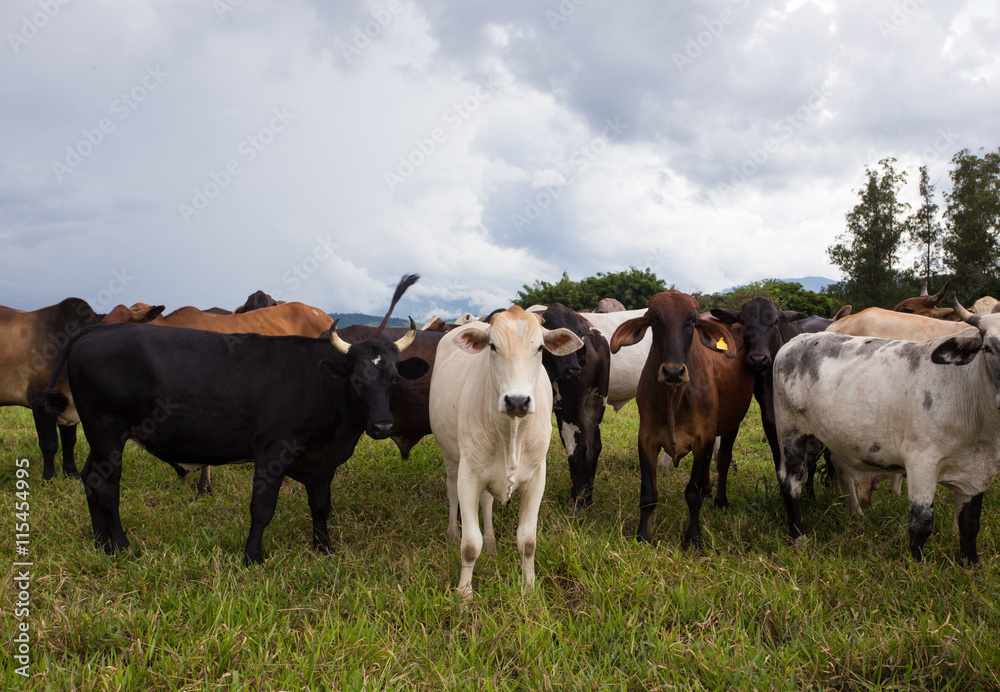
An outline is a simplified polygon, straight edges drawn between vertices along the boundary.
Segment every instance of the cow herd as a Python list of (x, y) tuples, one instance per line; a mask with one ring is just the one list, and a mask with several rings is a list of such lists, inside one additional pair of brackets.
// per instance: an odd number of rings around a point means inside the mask
[(448, 539), (461, 545), (460, 599), (471, 598), (473, 567), (482, 550), (493, 551), (492, 502), (519, 498), (518, 544), (526, 586), (533, 586), (537, 520), (544, 489), (553, 413), (569, 464), (572, 497), (580, 506), (592, 505), (604, 410), (636, 399), (640, 419), (637, 445), (640, 476), (638, 540), (650, 542), (650, 517), (657, 504), (657, 466), (694, 456), (684, 497), (690, 514), (683, 544), (701, 545), (700, 508), (711, 493), (709, 470), (714, 451), (718, 474), (714, 505), (728, 507), (727, 476), (739, 427), (754, 396), (759, 402), (793, 541), (802, 539), (801, 495), (810, 490), (817, 457), (825, 451), (852, 512), (862, 514), (879, 482), (890, 475), (908, 480), (910, 552), (918, 561), (931, 528), (934, 492), (938, 483), (953, 490), (961, 559), (974, 563), (983, 493), (1000, 468), (1000, 317), (985, 298), (969, 312), (953, 298), (953, 308), (941, 308), (945, 290), (909, 299), (890, 311), (871, 307), (852, 316), (848, 305), (832, 321), (782, 310), (766, 297), (750, 300), (739, 309), (701, 313), (694, 297), (672, 289), (651, 297), (645, 310), (626, 310), (616, 301), (602, 301), (602, 311), (582, 314), (561, 305), (513, 307), (448, 325), (435, 317), (423, 330), (385, 328), (393, 309), (416, 276), (403, 276), (380, 326), (339, 328), (324, 312), (300, 303), (277, 303), (258, 291), (237, 311), (183, 309), (163, 316), (163, 306), (120, 306), (103, 316), (78, 298), (30, 312), (0, 307), (0, 404), (31, 407), (44, 464), (44, 478), (52, 478), (61, 439), (64, 473), (74, 475), (75, 423), (82, 423), (91, 451), (81, 473), (96, 542), (109, 553), (130, 549), (119, 514), (122, 450), (130, 438), (183, 474), (202, 468), (199, 492), (210, 492), (210, 467), (252, 461), (255, 467), (244, 561), (262, 562), (261, 538), (274, 513), (280, 486), (286, 476), (305, 485), (317, 551), (329, 551), (330, 484), (336, 469), (350, 458), (360, 437), (393, 438), (404, 460), (422, 436), (434, 434), (447, 471)]

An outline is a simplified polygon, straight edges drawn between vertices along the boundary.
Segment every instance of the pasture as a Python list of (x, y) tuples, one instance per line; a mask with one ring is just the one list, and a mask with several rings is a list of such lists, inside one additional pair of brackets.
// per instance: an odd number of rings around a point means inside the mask
[[(863, 519), (851, 519), (834, 489), (817, 484), (817, 499), (803, 504), (810, 535), (802, 549), (790, 545), (773, 469), (755, 403), (735, 445), (727, 511), (703, 506), (704, 549), (696, 554), (679, 547), (688, 514), (683, 496), (691, 459), (659, 474), (660, 504), (652, 519), (653, 547), (635, 543), (639, 483), (635, 448), (638, 417), (634, 401), (618, 413), (608, 410), (592, 508), (577, 511), (570, 503), (565, 453), (554, 435), (540, 520), (535, 593), (523, 594), (515, 538), (517, 503), (494, 507), (499, 554), (482, 556), (476, 566), (474, 603), (464, 611), (456, 602), (459, 550), (445, 542), (447, 504), (443, 462), (432, 437), (425, 438), (404, 463), (391, 442), (363, 438), (352, 458), (333, 481), (330, 556), (314, 553), (304, 488), (286, 479), (274, 519), (263, 536), (264, 565), (243, 568), (241, 552), (249, 524), (251, 466), (217, 469), (214, 495), (195, 500), (195, 474), (180, 482), (171, 468), (129, 442), (124, 461), (121, 516), (137, 555), (107, 556), (94, 546), (83, 489), (78, 480), (61, 478), (44, 485), (34, 430), (27, 409), (0, 408), (0, 502), (4, 524), (0, 687), (4, 690), (352, 690), (356, 689), (593, 690), (1000, 689), (1000, 613), (995, 596), (1000, 560), (1000, 514), (994, 488), (984, 502), (979, 565), (969, 569), (957, 563), (949, 493), (939, 488), (934, 529), (919, 565), (908, 556), (906, 500), (881, 491)], [(30, 600), (31, 661), (28, 679), (15, 674), (14, 562), (33, 561)], [(15, 459), (30, 459), (30, 556), (15, 555)], [(82, 433), (77, 463), (87, 455)]]

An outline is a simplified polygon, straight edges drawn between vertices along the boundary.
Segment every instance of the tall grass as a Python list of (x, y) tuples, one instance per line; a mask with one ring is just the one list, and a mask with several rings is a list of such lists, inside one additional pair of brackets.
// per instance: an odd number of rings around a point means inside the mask
[[(403, 463), (391, 443), (365, 439), (333, 482), (332, 555), (322, 556), (311, 550), (311, 525), (303, 487), (288, 480), (264, 539), (265, 565), (245, 569), (240, 558), (248, 527), (252, 470), (245, 466), (218, 469), (213, 496), (195, 499), (191, 481), (179, 481), (170, 467), (130, 444), (125, 455), (121, 515), (137, 554), (109, 557), (94, 547), (82, 486), (73, 478), (44, 483), (30, 415), (25, 409), (0, 409), (0, 506), (9, 538), (0, 542), (3, 603), (0, 630), (3, 690), (272, 690), (417, 689), (522, 690), (907, 689), (966, 690), (1000, 689), (1000, 615), (994, 595), (999, 550), (995, 496), (986, 494), (978, 567), (966, 568), (954, 561), (959, 545), (951, 530), (950, 498), (941, 490), (934, 532), (918, 565), (907, 554), (906, 500), (881, 491), (864, 519), (851, 519), (835, 491), (819, 484), (816, 500), (805, 504), (810, 539), (799, 549), (789, 544), (773, 469), (755, 406), (737, 441), (728, 510), (702, 507), (705, 547), (697, 553), (679, 547), (688, 512), (682, 499), (691, 461), (659, 474), (660, 503), (651, 525), (655, 545), (637, 545), (636, 408), (607, 413), (593, 508), (578, 511), (571, 506), (565, 454), (554, 436), (539, 527), (536, 590), (525, 595), (515, 543), (517, 504), (495, 507), (499, 554), (481, 557), (476, 567), (474, 604), (462, 610), (455, 595), (460, 556), (444, 539), (447, 517), (443, 461), (432, 438), (426, 438)], [(14, 562), (15, 458), (31, 459), (31, 677), (15, 674)]]

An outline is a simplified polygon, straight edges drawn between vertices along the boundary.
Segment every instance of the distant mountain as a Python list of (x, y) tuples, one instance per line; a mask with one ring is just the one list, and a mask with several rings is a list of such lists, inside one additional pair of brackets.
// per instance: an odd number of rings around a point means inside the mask
[[(338, 328), (341, 328), (356, 325), (364, 325), (376, 327), (381, 323), (382, 317), (357, 313), (328, 313), (331, 318), (335, 320), (339, 320)], [(387, 324), (388, 327), (409, 327), (408, 320), (397, 318), (390, 318)]]
[(837, 283), (837, 280), (823, 277), (809, 276), (810, 277), (783, 279), (780, 280), (787, 282), (793, 282), (801, 284), (805, 290), (819, 292), (821, 289), (830, 284)]

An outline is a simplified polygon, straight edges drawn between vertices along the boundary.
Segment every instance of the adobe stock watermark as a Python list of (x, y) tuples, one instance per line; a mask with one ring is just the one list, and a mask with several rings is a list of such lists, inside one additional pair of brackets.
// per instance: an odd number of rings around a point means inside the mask
[(498, 77), (491, 76), (481, 80), (474, 88), (471, 93), (460, 101), (455, 102), (444, 111), (442, 119), (449, 128), (435, 127), (424, 137), (419, 137), (414, 140), (414, 146), (407, 154), (399, 156), (395, 170), (384, 171), (383, 177), (391, 193), (397, 186), (406, 181), (438, 151), (448, 141), (449, 133), (457, 130), (492, 97), (502, 82)]
[(40, 33), (60, 12), (63, 7), (72, 0), (37, 0), (39, 10), (29, 15), (22, 16), (18, 32), (9, 31), (7, 35), (8, 40), (14, 53), (18, 53), (22, 46), (26, 45)]
[(404, 8), (399, 0), (389, 0), (385, 6), (370, 12), (371, 19), (359, 26), (355, 25), (349, 33), (349, 41), (344, 41), (337, 39), (335, 43), (339, 46), (346, 61), (350, 63), (377, 39), (391, 23), (394, 17), (400, 14)]
[(13, 605), (13, 613), (17, 621), (12, 639), (12, 657), (18, 665), (14, 670), (15, 674), (25, 677), (29, 676), (32, 638), (30, 622), (31, 608), (32, 573), (33, 563), (30, 559), (30, 540), (31, 536), (30, 515), (30, 485), (29, 468), (30, 462), (26, 459), (20, 459), (15, 462), (15, 473), (14, 533), (17, 561), (12, 564), (14, 577), (15, 599)]
[(552, 31), (556, 31), (559, 26), (568, 21), (571, 16), (576, 12), (579, 7), (587, 2), (587, 0), (561, 0), (556, 9), (556, 10), (549, 9), (545, 11), (545, 16)]
[(576, 171), (556, 183), (546, 185), (541, 191), (525, 198), (525, 205), (521, 213), (511, 213), (511, 219), (516, 231), (520, 231), (542, 216), (545, 211), (557, 200), (567, 186), (571, 185), (576, 179), (577, 175), (586, 169), (590, 164), (601, 156), (609, 147), (628, 127), (617, 116), (613, 119), (609, 118), (605, 119), (605, 127), (600, 135), (584, 145), (577, 148), (568, 159)]
[(66, 176), (72, 173), (99, 147), (115, 132), (118, 126), (116, 120), (120, 122), (129, 118), (134, 110), (149, 97), (150, 93), (158, 89), (169, 74), (157, 67), (147, 67), (144, 75), (133, 87), (121, 93), (109, 103), (109, 110), (114, 117), (102, 117), (93, 128), (84, 128), (81, 132), (81, 138), (74, 144), (65, 146), (66, 155), (62, 160), (53, 160), (51, 166), (58, 182), (62, 182)]
[(892, 11), (888, 19), (889, 20), (881, 19), (877, 22), (877, 26), (883, 39), (888, 39), (890, 35), (898, 31), (911, 20), (914, 15), (926, 4), (927, 0), (904, 0), (903, 2), (892, 5)]
[(255, 161), (261, 152), (274, 142), (278, 134), (285, 131), (288, 125), (295, 119), (295, 115), (284, 108), (274, 108), (268, 122), (257, 131), (243, 139), (236, 148), (237, 156), (227, 161), (220, 170), (213, 170), (208, 173), (208, 181), (201, 185), (193, 188), (190, 203), (181, 203), (178, 207), (179, 213), (186, 224), (190, 224), (192, 217), (198, 217), (224, 191), (229, 188), (235, 179), (244, 172), (245, 166)]
[(750, 0), (736, 0), (731, 7), (721, 10), (718, 17), (702, 21), (704, 30), (688, 38), (684, 45), (683, 52), (676, 50), (672, 53), (672, 58), (678, 72), (682, 72), (704, 54), (736, 19), (738, 14), (747, 9)]
[(219, 20), (227, 23), (231, 21), (231, 17), (228, 16), (243, 4), (243, 0), (213, 0), (212, 7), (216, 13)]
[(735, 192), (764, 167), (773, 155), (792, 139), (798, 131), (808, 123), (815, 113), (821, 110), (829, 95), (829, 90), (825, 84), (821, 87), (813, 87), (804, 103), (792, 112), (786, 114), (773, 123), (769, 129), (774, 132), (774, 136), (765, 138), (758, 147), (751, 147), (746, 150), (746, 156), (743, 161), (730, 167), (731, 175), (728, 181), (721, 181), (708, 194), (715, 206), (719, 206), (726, 201), (729, 195)]

